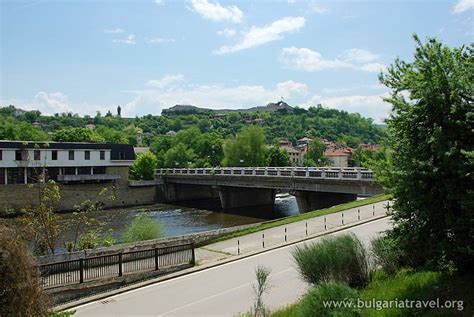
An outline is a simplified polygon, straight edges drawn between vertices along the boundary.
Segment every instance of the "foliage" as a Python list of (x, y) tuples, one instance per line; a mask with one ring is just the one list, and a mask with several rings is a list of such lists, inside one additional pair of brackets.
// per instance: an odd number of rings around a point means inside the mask
[(124, 234), (123, 239), (125, 243), (155, 239), (161, 237), (162, 233), (161, 234), (162, 229), (161, 225), (157, 223), (151, 218), (143, 213), (136, 216), (133, 220), (131, 225), (128, 230)]
[(93, 213), (102, 210), (104, 205), (103, 199), (111, 201), (115, 200), (116, 198), (112, 191), (108, 188), (103, 188), (98, 194), (95, 201), (87, 200), (75, 206), (75, 210), (72, 214), (68, 223), (68, 227), (74, 234), (74, 240), (66, 243), (66, 248), (69, 252), (76, 250), (93, 249), (101, 245), (108, 244), (114, 242), (112, 238), (108, 236), (104, 237), (102, 231), (105, 223), (96, 218)]
[(49, 140), (49, 136), (45, 133), (43, 131), (39, 130), (31, 124), (27, 122), (17, 122), (11, 117), (0, 116), (0, 140), (19, 140), (26, 141), (24, 140), (32, 141), (45, 140)]
[(324, 152), (326, 148), (325, 144), (320, 141), (321, 140), (314, 139), (309, 145), (308, 151), (306, 155), (305, 156), (305, 160), (304, 165), (307, 166), (326, 166), (330, 165), (330, 160), (326, 157), (324, 156)]
[(242, 130), (235, 138), (226, 140), (224, 144), (224, 153), (223, 166), (232, 166), (236, 167), (241, 166), (251, 166), (255, 167), (262, 166), (266, 166), (266, 150), (264, 130), (260, 127), (254, 125)]
[(28, 255), (22, 237), (14, 230), (5, 226), (0, 226), (0, 316), (47, 316), (50, 303), (49, 299), (42, 291), (39, 286), (39, 279), (38, 272), (35, 268), (33, 262)]
[(285, 150), (280, 148), (276, 143), (273, 147), (270, 147), (266, 154), (267, 154), (267, 163), (266, 165), (273, 167), (291, 166), (292, 164), (288, 154)]
[(396, 241), (390, 236), (386, 234), (384, 234), (377, 237), (371, 241), (371, 253), (374, 263), (374, 265), (379, 266), (388, 274), (394, 274), (398, 270), (401, 265), (401, 259), (403, 258), (403, 254), (398, 245)]
[(388, 163), (385, 186), (392, 191), (395, 199), (394, 228), (393, 234), (403, 251), (407, 253), (408, 264), (415, 266), (426, 265), (439, 268), (451, 263), (462, 270), (474, 267), (474, 219), (471, 214), (474, 209), (474, 162), (473, 158), (474, 122), (473, 100), (474, 64), (473, 46), (450, 49), (435, 39), (429, 39), (424, 44), (415, 36), (417, 46), (414, 56), (414, 61), (410, 63), (397, 59), (387, 73), (380, 76), (380, 81), (392, 90), (391, 96), (385, 100), (392, 104), (393, 108), (388, 124), (389, 137), (387, 141), (391, 157)]
[(365, 249), (359, 239), (354, 234), (346, 234), (335, 237), (325, 238), (319, 243), (306, 244), (302, 246), (297, 246), (293, 252), (293, 257), (304, 280), (309, 283), (316, 284), (332, 281), (346, 283), (351, 286), (356, 287), (362, 287), (366, 285), (369, 280), (369, 268)]
[(265, 305), (263, 301), (263, 294), (269, 291), (269, 277), (271, 270), (268, 268), (262, 266), (258, 266), (255, 271), (257, 282), (253, 287), (256, 296), (253, 308), (251, 311), (251, 315), (255, 317), (264, 317), (269, 315), (269, 312)]
[(158, 160), (155, 155), (151, 152), (146, 152), (138, 155), (130, 168), (130, 178), (136, 180), (153, 180), (155, 177), (155, 169), (157, 168)]
[(182, 143), (178, 143), (178, 144), (169, 149), (164, 155), (164, 160), (163, 167), (173, 168), (184, 167), (191, 167), (192, 162), (196, 159), (196, 155), (194, 151), (186, 146), (186, 145)]
[[(429, 272), (423, 271), (419, 272), (415, 272), (407, 270), (401, 270), (394, 276), (385, 276), (382, 274), (368, 285), (368, 287), (361, 292), (361, 298), (368, 301), (377, 300), (433, 300), (439, 286), (441, 274), (437, 272)], [(363, 309), (363, 316), (385, 316), (389, 317), (414, 315), (416, 310), (419, 315), (419, 310), (403, 308), (389, 307), (381, 309), (376, 307)]]
[(49, 252), (54, 254), (59, 236), (62, 230), (55, 209), (61, 198), (59, 186), (51, 179), (47, 183), (39, 182), (35, 185), (30, 185), (38, 188), (38, 206), (35, 208), (28, 208), (23, 211), (22, 221), (25, 225), (29, 234), (35, 242), (37, 250), (40, 254)]
[(352, 308), (345, 307), (341, 305), (343, 307), (325, 307), (329, 305), (324, 305), (324, 301), (345, 301), (356, 300), (358, 296), (358, 292), (343, 283), (333, 282), (326, 282), (312, 287), (307, 294), (305, 294), (298, 306), (298, 310), (299, 316), (319, 316), (317, 317), (342, 316), (346, 317), (353, 316), (360, 316), (360, 314)]
[(54, 141), (69, 142), (105, 142), (105, 139), (92, 129), (84, 128), (70, 128), (64, 129), (59, 131), (54, 134), (53, 139)]

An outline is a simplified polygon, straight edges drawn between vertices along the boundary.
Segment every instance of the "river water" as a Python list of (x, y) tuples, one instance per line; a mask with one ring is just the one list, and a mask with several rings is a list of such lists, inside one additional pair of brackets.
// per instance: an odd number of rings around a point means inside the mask
[[(190, 202), (185, 206), (180, 206), (161, 204), (115, 209), (108, 209), (90, 213), (91, 216), (104, 223), (103, 232), (108, 232), (116, 239), (117, 243), (122, 242), (123, 235), (127, 230), (135, 217), (141, 213), (145, 213), (162, 226), (162, 233), (164, 237), (178, 236), (193, 233), (255, 223), (263, 221), (297, 214), (299, 213), (295, 197), (290, 195), (281, 194), (277, 196), (274, 206), (266, 206), (239, 208), (228, 211), (221, 210), (219, 201), (194, 202)], [(74, 241), (74, 231), (70, 229), (64, 231), (58, 243), (58, 251), (65, 251), (64, 245), (66, 241)], [(65, 223), (72, 217), (72, 213), (59, 213), (61, 221)], [(12, 219), (3, 219), (9, 221), (15, 221)]]

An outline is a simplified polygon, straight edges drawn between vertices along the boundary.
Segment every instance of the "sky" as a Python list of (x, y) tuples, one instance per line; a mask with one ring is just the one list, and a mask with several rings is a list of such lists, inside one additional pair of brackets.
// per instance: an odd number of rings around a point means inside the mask
[(474, 0), (434, 1), (320, 1), (281, 0), (277, 1), (216, 0), (54, 1), (43, 0), (15, 1), (0, 1), (1, 17), (1, 56), (0, 101), (2, 105), (12, 104), (25, 109), (37, 109), (46, 114), (68, 112), (93, 115), (98, 111), (104, 113), (121, 105), (123, 116), (158, 115), (164, 109), (179, 103), (215, 109), (252, 107), (282, 100), (293, 106), (307, 107), (321, 103), (324, 107), (356, 112), (379, 123), (390, 114), (390, 105), (381, 100), (390, 92), (378, 82), (379, 72), (385, 70), (397, 57), (411, 61), (415, 47), (411, 34), (416, 33), (423, 39), (435, 37), (452, 47), (471, 44), (474, 37)]

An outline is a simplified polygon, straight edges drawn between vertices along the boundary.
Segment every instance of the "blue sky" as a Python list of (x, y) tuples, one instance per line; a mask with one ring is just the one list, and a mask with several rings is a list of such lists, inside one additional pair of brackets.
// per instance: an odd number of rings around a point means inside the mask
[(411, 36), (415, 31), (422, 39), (433, 35), (452, 47), (471, 43), (474, 36), (474, 0), (438, 1), (308, 1), (291, 0), (269, 1), (162, 0), (136, 1), (39, 1), (1, 1), (1, 86), (0, 99), (2, 104), (14, 104), (26, 109), (38, 109), (47, 114), (70, 111), (77, 113), (94, 115), (96, 111), (114, 110), (120, 103), (126, 116), (161, 113), (162, 109), (179, 103), (211, 108), (242, 108), (266, 104), (284, 98), (289, 104), (304, 107), (320, 103), (326, 107), (342, 109), (374, 118), (377, 123), (388, 115), (390, 107), (381, 100), (388, 90), (378, 83), (378, 74), (398, 56), (407, 60), (411, 59), (415, 47)]

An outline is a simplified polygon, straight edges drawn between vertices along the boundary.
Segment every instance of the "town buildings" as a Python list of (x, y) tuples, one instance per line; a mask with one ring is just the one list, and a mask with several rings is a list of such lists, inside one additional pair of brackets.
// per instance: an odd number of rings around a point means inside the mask
[(128, 169), (136, 157), (132, 146), (124, 144), (71, 143), (53, 142), (32, 142), (10, 141), (0, 141), (0, 185), (36, 183), (44, 172), (46, 179), (51, 179), (61, 183), (76, 182), (101, 182), (121, 179), (128, 180)]

